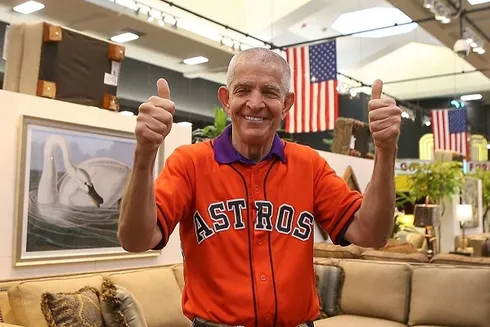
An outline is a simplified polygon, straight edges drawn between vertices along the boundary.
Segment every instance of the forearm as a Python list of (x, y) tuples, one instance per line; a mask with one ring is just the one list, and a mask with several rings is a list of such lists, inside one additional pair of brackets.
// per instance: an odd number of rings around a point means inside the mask
[(134, 163), (128, 187), (122, 201), (119, 221), (118, 236), (122, 247), (126, 250), (132, 252), (139, 252), (148, 250), (152, 245), (155, 232), (157, 228), (156, 222), (157, 216), (153, 182), (154, 178), (153, 173), (155, 154), (146, 154), (136, 149)]
[(357, 217), (367, 239), (366, 243), (371, 244), (375, 247), (382, 247), (391, 235), (393, 228), (395, 204), (396, 195), (395, 194), (394, 168), (395, 164), (396, 152), (390, 153), (377, 152), (375, 156), (375, 161), (371, 180), (365, 192), (363, 202), (359, 210)]

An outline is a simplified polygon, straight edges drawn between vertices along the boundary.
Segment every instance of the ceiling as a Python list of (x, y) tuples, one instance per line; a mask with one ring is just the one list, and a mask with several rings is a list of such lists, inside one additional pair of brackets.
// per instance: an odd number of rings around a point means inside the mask
[[(224, 84), (226, 67), (234, 52), (230, 47), (220, 45), (215, 35), (222, 34), (241, 41), (251, 46), (265, 45), (256, 39), (248, 38), (222, 26), (204, 20), (159, 0), (137, 0), (142, 3), (176, 16), (185, 28), (148, 22), (146, 18), (129, 9), (105, 0), (41, 0), (46, 6), (43, 10), (28, 16), (13, 13), (11, 8), (24, 0), (0, 0), (0, 20), (10, 23), (29, 20), (46, 20), (106, 39), (122, 31), (131, 30), (142, 35), (139, 39), (125, 44), (127, 56), (184, 73), (189, 79), (198, 77)], [(432, 97), (445, 97), (477, 92), (485, 94), (484, 100), (490, 102), (490, 40), (487, 43), (487, 52), (483, 55), (472, 54), (465, 59), (452, 52), (453, 43), (459, 38), (459, 21), (454, 17), (450, 25), (428, 20), (407, 33), (383, 38), (371, 38), (348, 36), (337, 38), (338, 60), (339, 80), (355, 86), (360, 85), (345, 75), (369, 84), (379, 77), (385, 82), (385, 92), (399, 99), (412, 99)], [(341, 14), (374, 7), (390, 8), (397, 7), (413, 20), (430, 19), (434, 15), (423, 7), (423, 0), (230, 0), (173, 0), (174, 4), (265, 41), (281, 46), (339, 35), (338, 31), (332, 28), (332, 24)], [(490, 10), (469, 14), (465, 16), (490, 36)], [(211, 58), (206, 64), (189, 66), (182, 63), (183, 59), (199, 55)], [(490, 3), (472, 6), (463, 0), (464, 7), (469, 10), (490, 7)], [(449, 74), (488, 68), (488, 71), (454, 75)], [(435, 75), (449, 75), (437, 78), (421, 78)], [(357, 89), (369, 93), (368, 87)]]

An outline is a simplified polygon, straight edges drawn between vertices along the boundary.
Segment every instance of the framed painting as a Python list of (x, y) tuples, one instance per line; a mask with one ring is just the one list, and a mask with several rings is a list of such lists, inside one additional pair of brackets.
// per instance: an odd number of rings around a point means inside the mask
[[(118, 221), (122, 197), (130, 178), (136, 142), (133, 133), (81, 125), (28, 116), (22, 116), (20, 126), (17, 184), (14, 259), (14, 265), (19, 266), (118, 259), (137, 257), (157, 256), (161, 251), (149, 251), (142, 253), (129, 253), (121, 248), (117, 235)], [(154, 177), (158, 172), (160, 166), (157, 158), (155, 165)]]
[(471, 204), (472, 208), (473, 217), (472, 221), (464, 222), (464, 228), (476, 228), (480, 226), (480, 221), (482, 221), (483, 212), (482, 203), (483, 200), (481, 180), (477, 178), (471, 177), (465, 177), (464, 185), (461, 193), (461, 197), (462, 203)]

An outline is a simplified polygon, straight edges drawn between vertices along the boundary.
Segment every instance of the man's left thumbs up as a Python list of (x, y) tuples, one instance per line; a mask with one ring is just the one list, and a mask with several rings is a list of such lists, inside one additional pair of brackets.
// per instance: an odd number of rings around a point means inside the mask
[(378, 79), (372, 85), (371, 99), (368, 104), (369, 114), (369, 124), (375, 147), (377, 152), (382, 151), (390, 153), (396, 153), (398, 138), (400, 133), (401, 115), (402, 112), (393, 99), (389, 98), (381, 98), (383, 87), (383, 82)]

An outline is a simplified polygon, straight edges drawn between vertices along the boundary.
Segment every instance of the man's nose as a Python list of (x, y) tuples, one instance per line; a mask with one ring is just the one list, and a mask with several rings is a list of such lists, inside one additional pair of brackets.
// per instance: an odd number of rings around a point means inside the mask
[(254, 110), (258, 110), (264, 108), (265, 106), (261, 92), (254, 90), (255, 91), (251, 92), (249, 98), (247, 102), (247, 106), (251, 108), (250, 109)]

